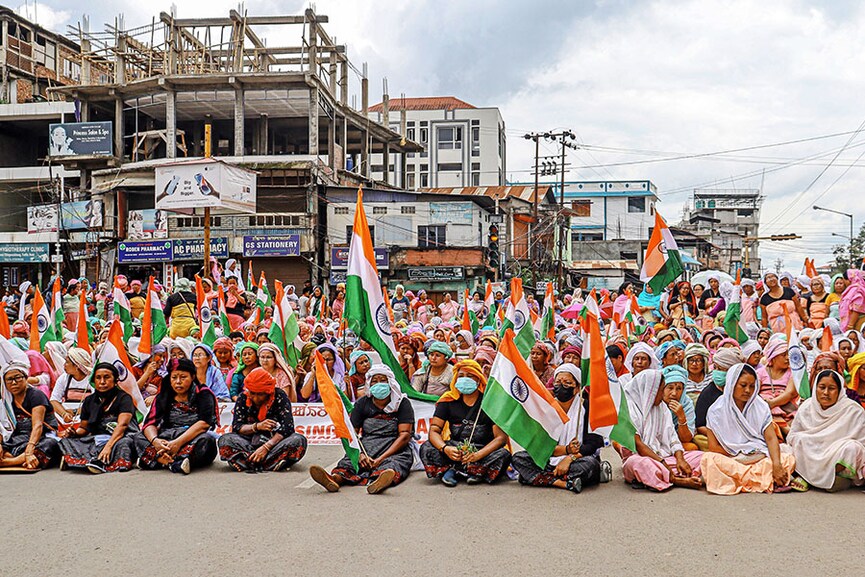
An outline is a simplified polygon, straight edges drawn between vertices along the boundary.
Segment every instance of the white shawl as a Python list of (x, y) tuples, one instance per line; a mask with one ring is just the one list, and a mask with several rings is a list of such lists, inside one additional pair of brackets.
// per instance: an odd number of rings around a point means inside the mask
[(740, 363), (731, 367), (727, 372), (723, 394), (709, 409), (707, 415), (707, 426), (714, 434), (720, 444), (730, 456), (735, 457), (740, 454), (746, 455), (760, 453), (768, 456), (768, 448), (763, 433), (772, 423), (771, 410), (766, 402), (759, 395), (759, 386), (755, 386), (753, 394), (745, 405), (744, 410), (740, 411), (733, 397), (736, 384), (746, 365)]
[(668, 457), (683, 449), (672, 421), (672, 414), (663, 402), (655, 403), (662, 379), (662, 372), (652, 369), (647, 369), (635, 376), (625, 387), (625, 392), (631, 419), (642, 442), (663, 458)]
[(859, 404), (846, 397), (842, 387), (837, 403), (824, 410), (815, 398), (809, 398), (800, 405), (787, 439), (796, 459), (796, 469), (810, 484), (823, 489), (830, 489), (834, 483), (836, 463), (843, 463), (858, 470), (862, 468), (862, 459), (865, 455), (865, 412)]

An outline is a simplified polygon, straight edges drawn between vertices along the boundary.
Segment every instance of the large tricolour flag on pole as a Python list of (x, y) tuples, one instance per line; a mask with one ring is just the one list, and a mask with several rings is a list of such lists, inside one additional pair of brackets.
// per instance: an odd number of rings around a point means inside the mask
[(119, 319), (115, 318), (111, 323), (107, 339), (97, 359), (97, 363), (106, 362), (115, 366), (119, 373), (118, 386), (133, 398), (137, 413), (137, 421), (142, 421), (148, 410), (131, 369), (132, 365), (129, 359), (123, 339), (123, 328)]
[(283, 294), (282, 300), (278, 303), (284, 320), (284, 336), (286, 344), (286, 355), (285, 359), (292, 368), (296, 368), (300, 362), (302, 349), (305, 344), (299, 335), (300, 331), (296, 313), (292, 307), (287, 295)]
[(168, 329), (164, 314), (158, 294), (154, 289), (154, 278), (150, 275), (148, 283), (147, 294), (145, 298), (145, 306), (143, 315), (141, 339), (138, 349), (140, 353), (150, 355), (153, 345), (160, 343), (168, 334)]
[(732, 286), (729, 300), (726, 304), (726, 310), (723, 324), (728, 337), (735, 339), (741, 345), (749, 339), (741, 315), (741, 287), (738, 283)]
[(542, 468), (546, 466), (556, 447), (563, 426), (568, 420), (567, 416), (524, 359), (515, 342), (515, 332), (511, 329), (506, 329), (498, 353), (491, 368), (488, 382), (483, 398), (481, 408), (502, 430), (527, 451), (537, 465)]
[(34, 285), (35, 290), (32, 307), (33, 313), (31, 322), (30, 343), (30, 349), (40, 352), (44, 352), (44, 348), (47, 342), (58, 340), (56, 337), (48, 308), (38, 287)]
[(197, 307), (199, 320), (200, 336), (201, 341), (208, 346), (211, 347), (217, 338), (215, 330), (212, 320), (213, 315), (210, 301), (204, 289), (202, 280), (199, 275), (195, 275), (196, 287)]
[(555, 321), (554, 296), (553, 283), (547, 282), (546, 291), (544, 301), (544, 308), (541, 320), (540, 334), (542, 339), (547, 339), (555, 341)]
[(654, 228), (648, 244), (640, 276), (641, 280), (648, 283), (654, 294), (660, 294), (668, 284), (672, 282), (683, 273), (684, 269), (675, 239), (661, 215), (656, 209)]
[(116, 276), (113, 291), (113, 308), (115, 318), (119, 319), (122, 324), (123, 330), (123, 338), (124, 342), (128, 341), (134, 333), (134, 328), (132, 323), (131, 306), (125, 294), (117, 282)]
[(325, 362), (320, 352), (315, 350), (314, 357), (314, 364), (315, 376), (322, 402), (327, 413), (333, 423), (336, 435), (341, 441), (346, 454), (352, 463), (356, 471), (359, 470), (360, 442), (350, 419), (350, 414), (353, 408), (351, 403), (338, 387), (334, 384), (330, 375), (325, 368)]
[(401, 390), (411, 398), (430, 401), (435, 401), (438, 397), (420, 393), (413, 388), (399, 363), (396, 349), (393, 340), (390, 321), (383, 296), (367, 219), (362, 205), (362, 190), (359, 188), (349, 253), (345, 303), (343, 316), (354, 333), (369, 343), (379, 355), (383, 363), (390, 367), (400, 384)]
[[(86, 295), (86, 291), (80, 289), (79, 294), (79, 308), (76, 331), (77, 339), (77, 347), (82, 349), (90, 353), (91, 351), (90, 342), (94, 339), (88, 321)], [(141, 349), (141, 345), (139, 345), (139, 352)]]
[(798, 393), (802, 400), (809, 399), (812, 395), (809, 373), (808, 372), (805, 351), (799, 342), (798, 331), (792, 331), (788, 348), (789, 363), (792, 374), (793, 381)]
[(587, 299), (581, 312), (582, 318), (581, 323), (584, 335), (581, 363), (582, 387), (589, 387), (590, 408), (589, 413), (589, 425), (592, 430), (606, 436), (636, 453), (635, 437), (636, 431), (630, 419), (628, 407), (624, 392), (612, 367), (607, 361), (605, 348), (602, 340), (599, 319), (600, 314), (593, 290)]
[(514, 341), (518, 349), (524, 358), (528, 357), (536, 341), (534, 331), (530, 319), (529, 307), (523, 293), (522, 281), (521, 277), (513, 277), (511, 281), (511, 293), (507, 303), (504, 321), (499, 335), (503, 338), (505, 331), (509, 328), (513, 329), (515, 334)]
[(284, 330), (284, 321), (281, 309), (281, 302), (284, 296), (284, 289), (281, 281), (274, 280), (275, 292), (272, 321), (268, 334), (269, 341), (276, 345), (285, 357), (287, 355), (286, 350), (286, 344)]

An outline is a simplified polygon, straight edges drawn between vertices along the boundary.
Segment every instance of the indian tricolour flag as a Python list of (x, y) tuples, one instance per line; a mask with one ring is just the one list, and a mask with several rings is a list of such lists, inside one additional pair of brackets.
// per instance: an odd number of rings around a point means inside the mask
[[(76, 329), (77, 341), (76, 346), (90, 353), (91, 351), (90, 343), (94, 339), (88, 321), (86, 295), (86, 291), (80, 289), (79, 296), (79, 310)], [(139, 345), (139, 351), (141, 351), (141, 345)]]
[(217, 337), (213, 324), (211, 304), (203, 287), (202, 279), (199, 275), (195, 275), (196, 286), (197, 308), (199, 320), (200, 338), (202, 342), (208, 346), (212, 346)]
[(741, 315), (741, 286), (738, 284), (732, 286), (732, 290), (729, 300), (726, 304), (726, 310), (723, 323), (727, 336), (734, 339), (741, 345), (749, 339)]
[(334, 426), (336, 436), (341, 440), (344, 450), (351, 461), (356, 471), (359, 470), (360, 442), (350, 419), (350, 414), (353, 409), (351, 402), (334, 383), (325, 366), (325, 362), (320, 352), (315, 350), (314, 357), (314, 364), (315, 376), (322, 402), (326, 411)]
[(675, 239), (661, 215), (656, 210), (654, 228), (648, 244), (640, 276), (641, 280), (648, 283), (654, 294), (660, 294), (666, 286), (680, 276), (685, 271), (682, 262)]
[(555, 317), (553, 284), (548, 281), (546, 288), (543, 314), (541, 318), (541, 323), (540, 332), (541, 338), (555, 341)]
[(128, 341), (132, 336), (134, 332), (134, 328), (132, 323), (131, 306), (125, 294), (119, 285), (115, 276), (115, 282), (112, 295), (113, 297), (113, 309), (115, 318), (119, 319), (123, 327), (123, 338), (124, 342)]
[(490, 418), (497, 425), (517, 443), (525, 449), (539, 467), (545, 468), (555, 449), (563, 426), (568, 420), (567, 416), (524, 359), (516, 344), (514, 330), (509, 328), (505, 332), (498, 353), (491, 368), (488, 382), (482, 401), (481, 408)]
[(343, 316), (354, 333), (369, 343), (379, 355), (383, 363), (390, 367), (400, 384), (401, 390), (411, 398), (430, 401), (438, 400), (436, 396), (419, 393), (411, 385), (399, 362), (391, 331), (391, 325), (383, 296), (367, 219), (362, 205), (362, 190), (359, 189), (349, 252), (345, 304)]
[(300, 331), (296, 313), (291, 305), (287, 295), (283, 294), (282, 298), (278, 303), (283, 320), (283, 329), (286, 346), (285, 359), (292, 368), (296, 368), (300, 362), (302, 349), (305, 344), (299, 334)]
[(490, 327), (495, 328), (496, 324), (496, 304), (491, 281), (487, 280), (485, 291), (484, 305), (488, 312), (484, 324), (485, 327)]
[(231, 327), (226, 308), (224, 290), (222, 285), (218, 285), (218, 312), (221, 326), (224, 335), (228, 336), (231, 331)]
[(800, 342), (798, 336), (798, 331), (792, 331), (788, 348), (789, 363), (792, 374), (793, 381), (798, 393), (802, 400), (809, 399), (812, 395), (810, 381), (810, 377), (808, 372), (805, 351)]
[(58, 276), (54, 281), (52, 288), (52, 310), (53, 326), (55, 335), (58, 339), (62, 339), (63, 334), (65, 317), (62, 302), (62, 284), (60, 279)]
[(260, 277), (255, 303), (258, 313), (258, 323), (264, 322), (265, 317), (265, 308), (272, 305), (273, 301), (268, 289), (264, 271), (262, 271)]
[(269, 340), (278, 347), (285, 357), (286, 354), (286, 341), (284, 331), (284, 321), (281, 306), (281, 302), (284, 297), (284, 289), (281, 281), (275, 279), (274, 283), (275, 289), (275, 295), (272, 320), (268, 335)]
[(33, 310), (30, 335), (30, 349), (40, 352), (43, 352), (47, 342), (57, 340), (48, 308), (38, 287), (34, 285)]
[(592, 430), (636, 452), (635, 437), (636, 431), (631, 421), (624, 391), (620, 384), (611, 364), (607, 362), (606, 353), (602, 339), (599, 321), (600, 314), (593, 290), (587, 299), (582, 310), (583, 344), (581, 363), (582, 387), (589, 387), (590, 408), (589, 413), (589, 425)]
[(123, 339), (124, 330), (120, 319), (116, 318), (110, 324), (108, 336), (97, 359), (97, 363), (104, 362), (114, 365), (119, 374), (118, 386), (133, 398), (137, 413), (137, 421), (142, 421), (146, 415), (148, 410), (131, 369), (132, 365), (129, 359)]
[(145, 306), (143, 315), (141, 340), (138, 349), (140, 353), (147, 354), (151, 354), (152, 346), (161, 342), (168, 333), (168, 329), (164, 314), (158, 294), (154, 289), (154, 278), (150, 275), (148, 283), (147, 294), (145, 298)]
[(524, 358), (528, 357), (536, 341), (534, 331), (530, 321), (530, 314), (528, 305), (523, 294), (522, 281), (521, 277), (513, 277), (511, 281), (511, 293), (508, 301), (504, 319), (500, 333), (502, 337), (508, 328), (513, 329), (515, 334), (514, 340), (517, 347)]

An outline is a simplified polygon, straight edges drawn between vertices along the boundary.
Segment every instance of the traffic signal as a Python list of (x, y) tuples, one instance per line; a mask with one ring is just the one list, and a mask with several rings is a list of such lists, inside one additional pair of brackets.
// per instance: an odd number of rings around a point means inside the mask
[(488, 246), (488, 253), (489, 265), (493, 270), (497, 270), (500, 265), (500, 255), (498, 242), (499, 238), (498, 233), (498, 226), (494, 224), (489, 225)]

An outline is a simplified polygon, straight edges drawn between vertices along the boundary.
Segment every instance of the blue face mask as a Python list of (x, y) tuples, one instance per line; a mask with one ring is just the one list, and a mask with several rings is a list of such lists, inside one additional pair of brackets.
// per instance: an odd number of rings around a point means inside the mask
[(390, 384), (387, 382), (381, 382), (370, 385), (369, 390), (370, 393), (375, 399), (382, 400), (386, 398), (390, 395), (391, 391)]
[(720, 388), (724, 388), (726, 380), (727, 371), (717, 370), (712, 370), (712, 378), (713, 382), (716, 386)]
[(468, 395), (474, 393), (478, 388), (478, 383), (473, 379), (469, 377), (460, 377), (456, 380), (455, 387), (461, 394)]

